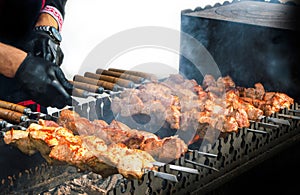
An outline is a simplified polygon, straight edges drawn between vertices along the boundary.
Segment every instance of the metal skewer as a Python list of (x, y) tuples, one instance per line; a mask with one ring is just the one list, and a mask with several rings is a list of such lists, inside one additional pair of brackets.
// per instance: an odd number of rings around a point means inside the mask
[(288, 120), (276, 118), (267, 116), (262, 116), (258, 118), (260, 120), (265, 118), (267, 122), (271, 122), (279, 124), (287, 125), (290, 126), (290, 124)]
[(251, 129), (247, 128), (246, 130), (250, 132), (262, 134), (268, 134), (268, 132), (261, 130)]
[(270, 117), (266, 117), (267, 121), (269, 122), (273, 122), (278, 124), (282, 124), (285, 125), (290, 126), (290, 122), (288, 120), (276, 118)]
[(6, 120), (0, 119), (0, 138), (4, 137), (6, 132), (12, 129), (17, 130), (26, 130), (26, 128), (20, 125), (15, 125), (8, 122)]
[(156, 161), (156, 162), (151, 163), (155, 166), (157, 166), (161, 167), (167, 165), (168, 165), (170, 169), (184, 172), (195, 174), (199, 174), (199, 171), (196, 169), (191, 168), (187, 167), (180, 166), (176, 165), (168, 164)]
[(190, 150), (189, 148), (188, 152), (192, 152), (196, 151), (198, 154), (203, 155), (209, 157), (216, 158), (217, 156), (217, 154), (214, 154), (200, 151), (194, 150)]
[(199, 166), (210, 169), (210, 170), (219, 171), (219, 170), (213, 167), (200, 163), (195, 162), (190, 160), (185, 159), (184, 161), (187, 163), (193, 164), (194, 165)]
[(278, 116), (287, 118), (291, 119), (300, 120), (300, 116), (287, 115), (283, 114), (278, 114)]
[(295, 113), (300, 113), (300, 110), (296, 110), (292, 109), (287, 111)]
[(157, 177), (168, 180), (174, 182), (178, 182), (177, 176), (175, 175), (163, 172), (160, 172), (158, 171), (145, 169), (145, 171), (144, 169), (145, 173), (152, 172), (155, 177)]
[(272, 124), (263, 122), (259, 122), (250, 120), (249, 122), (253, 123), (257, 123), (262, 126), (267, 128), (271, 128), (274, 129), (279, 128), (279, 125)]

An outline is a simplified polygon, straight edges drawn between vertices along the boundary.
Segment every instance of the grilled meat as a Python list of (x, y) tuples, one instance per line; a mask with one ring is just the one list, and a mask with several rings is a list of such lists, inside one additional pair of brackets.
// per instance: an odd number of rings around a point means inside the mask
[[(137, 149), (130, 149), (123, 144), (119, 143), (108, 145), (99, 137), (92, 135), (74, 135), (72, 131), (60, 126), (56, 127), (52, 124), (51, 126), (44, 126), (40, 124), (50, 124), (45, 121), (41, 120), (39, 124), (32, 123), (27, 129), (26, 131), (16, 130), (12, 130), (5, 133), (5, 144), (10, 144), (21, 143), (20, 140), (26, 140), (26, 144), (17, 144), (16, 146), (27, 154), (32, 154), (32, 151), (39, 151), (46, 161), (52, 164), (68, 164), (76, 167), (84, 171), (92, 171), (106, 177), (115, 173), (119, 173), (126, 177), (140, 179), (145, 172), (145, 170), (156, 170), (157, 168), (153, 166), (154, 158), (147, 152)], [(27, 149), (30, 145), (30, 150)]]
[(32, 155), (36, 153), (37, 151), (33, 144), (30, 140), (28, 136), (29, 132), (28, 131), (18, 130), (13, 130), (12, 128), (12, 130), (5, 132), (4, 138), (4, 142), (7, 144), (8, 144), (12, 145), (16, 147), (22, 152), (28, 155)]
[(236, 88), (238, 89), (241, 100), (250, 104), (259, 109), (263, 112), (263, 115), (268, 116), (285, 108), (290, 108), (291, 105), (294, 104), (294, 99), (290, 97), (286, 94), (278, 92), (265, 92), (263, 85), (260, 83), (256, 83), (254, 88), (244, 88), (240, 87)]
[[(113, 109), (115, 112), (128, 117), (131, 113), (138, 114), (159, 115), (159, 119), (163, 118), (169, 124), (171, 128), (183, 130), (184, 132), (199, 130), (194, 128), (202, 128), (202, 124), (206, 124), (223, 132), (235, 132), (242, 127), (249, 127), (249, 120), (258, 120), (265, 116), (268, 116), (284, 108), (289, 108), (294, 100), (285, 94), (276, 92), (266, 92), (261, 83), (256, 83), (253, 88), (245, 88), (236, 85), (230, 76), (220, 77), (216, 80), (212, 75), (205, 75), (201, 86), (197, 84), (194, 80), (188, 80), (178, 74), (173, 74), (164, 81), (159, 83), (149, 83), (137, 89), (132, 90), (128, 92), (124, 92), (119, 98), (113, 99), (112, 106), (120, 109)], [(122, 106), (130, 109), (125, 102), (131, 102), (130, 107), (139, 108), (132, 111), (126, 110), (124, 113)], [(135, 101), (139, 105), (133, 105)], [(135, 95), (128, 96), (130, 93)], [(134, 97), (131, 101), (127, 100)]]
[(113, 164), (115, 164), (118, 169), (119, 173), (121, 173), (124, 177), (131, 178), (141, 178), (143, 174), (144, 174), (146, 170), (155, 170), (156, 168), (151, 164), (155, 161), (154, 159), (151, 155), (144, 151), (136, 149), (128, 149), (124, 144), (118, 143), (110, 145), (107, 151), (106, 156), (110, 159), (112, 160)]
[[(90, 122), (86, 124), (86, 120), (82, 120), (80, 118), (76, 112), (67, 109), (61, 111), (60, 117), (62, 117), (62, 120), (59, 120), (59, 124), (63, 126), (68, 127), (74, 132), (87, 132), (87, 134), (83, 135), (95, 135), (105, 141), (107, 145), (111, 144), (120, 143), (131, 149), (140, 149), (150, 153), (156, 160), (163, 161), (168, 161), (173, 160), (178, 158), (182, 155), (187, 151), (187, 146), (184, 141), (179, 138), (175, 136), (161, 139), (154, 134), (149, 132), (129, 128), (126, 124), (113, 120), (109, 125), (101, 120), (88, 121)], [(84, 121), (84, 125), (78, 124), (75, 125), (71, 123), (81, 123), (79, 122)], [(77, 128), (83, 128), (86, 130), (75, 129)], [(92, 129), (91, 133), (88, 133), (89, 129)], [(159, 152), (153, 152), (155, 151), (161, 151)], [(172, 142), (173, 144), (169, 144)]]

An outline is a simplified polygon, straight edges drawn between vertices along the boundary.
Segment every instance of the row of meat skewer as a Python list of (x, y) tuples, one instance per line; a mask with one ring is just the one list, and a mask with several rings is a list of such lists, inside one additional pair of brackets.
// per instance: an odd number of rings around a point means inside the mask
[(89, 121), (88, 119), (79, 116), (76, 112), (67, 109), (62, 111), (57, 123), (52, 121), (39, 119), (38, 123), (33, 123), (25, 130), (11, 130), (6, 132), (4, 136), (4, 140), (6, 144), (14, 145), (24, 153), (30, 155), (39, 152), (49, 164), (68, 164), (76, 167), (83, 171), (91, 171), (100, 174), (104, 177), (117, 173), (119, 173), (128, 178), (132, 178), (141, 179), (144, 173), (148, 171), (155, 171), (159, 168), (154, 164), (159, 160), (167, 163), (183, 155), (187, 150), (187, 146), (182, 140), (175, 136), (161, 139), (149, 132), (131, 129), (124, 124), (117, 121), (113, 121), (109, 124), (102, 120)]
[[(254, 88), (248, 88), (237, 86), (229, 76), (221, 77), (216, 80), (212, 75), (205, 75), (202, 85), (197, 84), (196, 80), (189, 80), (178, 74), (173, 74), (165, 80), (161, 82), (151, 82), (134, 89), (128, 89), (112, 99), (112, 109), (116, 116), (129, 117), (136, 115), (143, 114), (155, 116), (159, 119), (163, 118), (167, 123), (171, 129), (186, 131), (193, 129), (194, 130), (198, 129), (203, 124), (208, 124), (209, 126), (222, 132), (236, 132), (241, 128), (250, 126), (250, 121), (258, 121), (282, 109), (287, 108), (294, 104), (294, 100), (286, 94), (278, 92), (267, 92), (261, 83), (256, 83)], [(157, 123), (157, 121), (152, 122)]]
[[(155, 162), (159, 161), (167, 163), (179, 158), (188, 151), (187, 143), (191, 140), (185, 141), (176, 136), (161, 138), (152, 133), (146, 131), (133, 129), (115, 119), (109, 124), (103, 120), (97, 120), (91, 121), (68, 109), (61, 111), (57, 122), (39, 119), (38, 123), (33, 123), (25, 130), (11, 130), (6, 132), (4, 136), (5, 143), (14, 145), (26, 154), (31, 155), (38, 151), (50, 164), (69, 164), (83, 170), (92, 171), (100, 174), (104, 177), (116, 173), (120, 173), (127, 178), (141, 178), (145, 171), (156, 170)], [(197, 130), (205, 124), (222, 132), (236, 132), (240, 128), (249, 126), (251, 120), (257, 121), (281, 109), (290, 107), (295, 101), (286, 94), (275, 92), (266, 92), (262, 84), (258, 83), (252, 88), (237, 87), (229, 76), (216, 79), (210, 75), (205, 76), (202, 85), (197, 84), (195, 80), (189, 80), (175, 73), (162, 82), (155, 81), (144, 84), (137, 88), (126, 89), (117, 96), (112, 98), (111, 108), (115, 114), (125, 117), (142, 114), (154, 116), (158, 120), (164, 119), (171, 129), (184, 131)]]

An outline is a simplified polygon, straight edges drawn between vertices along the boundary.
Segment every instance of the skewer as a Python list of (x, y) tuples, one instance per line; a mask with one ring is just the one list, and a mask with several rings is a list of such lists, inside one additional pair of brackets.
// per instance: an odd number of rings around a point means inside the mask
[(196, 169), (191, 168), (187, 167), (180, 166), (176, 165), (168, 164), (161, 162), (155, 161), (157, 162), (153, 162), (153, 165), (156, 166), (162, 167), (163, 166), (168, 165), (170, 169), (184, 172), (195, 174), (199, 174), (199, 171)]
[(291, 109), (293, 110), (287, 110), (290, 112), (296, 113), (300, 113), (300, 110), (295, 110)]
[(15, 125), (8, 122), (6, 120), (0, 119), (0, 138), (4, 137), (5, 136), (5, 132), (12, 129), (26, 130), (26, 128), (20, 125)]
[(172, 174), (161, 172), (156, 171), (152, 170), (145, 170), (145, 173), (152, 172), (154, 173), (152, 174), (156, 177), (157, 177), (168, 180), (174, 182), (178, 182), (177, 176)]
[(291, 119), (300, 120), (300, 117), (298, 116), (288, 115), (282, 114), (278, 114), (278, 116)]
[(255, 133), (264, 134), (268, 134), (268, 132), (261, 130), (252, 129), (246, 128), (247, 131)]
[(91, 97), (96, 98), (100, 95), (99, 94), (90, 92), (82, 89), (76, 88), (74, 88), (72, 92), (72, 96), (77, 97), (86, 98)]
[(290, 122), (287, 120), (276, 118), (270, 117), (266, 117), (267, 121), (268, 121), (276, 123), (285, 125), (290, 126)]
[(192, 152), (196, 151), (198, 154), (203, 155), (209, 157), (216, 158), (217, 156), (217, 154), (208, 153), (200, 151), (194, 150), (190, 150), (189, 148), (188, 152)]
[(9, 102), (1, 100), (0, 101), (0, 108), (2, 108), (14, 111), (25, 114), (29, 114), (27, 113), (31, 112), (31, 109), (24, 106)]
[(124, 73), (108, 70), (103, 69), (99, 68), (96, 70), (96, 74), (102, 75), (106, 75), (111, 76), (118, 78), (121, 78), (133, 81), (135, 83), (141, 83), (146, 80), (145, 79), (145, 78), (137, 76)]
[(10, 122), (19, 123), (27, 121), (29, 119), (28, 116), (22, 113), (15, 111), (3, 108), (0, 108), (0, 118), (10, 121)]
[(30, 108), (20, 105), (13, 103), (0, 100), (0, 115), (3, 119), (18, 123), (30, 121), (29, 116), (34, 116), (38, 118), (43, 118), (51, 120), (57, 121), (58, 118), (45, 113), (37, 112), (33, 112)]
[(0, 129), (2, 129), (6, 127), (7, 126), (7, 122), (5, 120), (1, 119), (0, 120)]
[(273, 122), (274, 123), (286, 125), (290, 126), (290, 124), (288, 120), (282, 119), (271, 117), (266, 116), (262, 116), (258, 118), (260, 120), (265, 118), (268, 122)]
[(210, 169), (210, 170), (219, 171), (219, 170), (213, 167), (200, 163), (195, 162), (190, 160), (185, 159), (184, 161), (187, 163), (193, 164), (194, 165), (199, 166)]
[(102, 94), (103, 93), (105, 89), (103, 87), (95, 85), (85, 83), (69, 80), (70, 83), (73, 84), (75, 88), (77, 88), (91, 92), (99, 94)]
[(102, 118), (104, 115), (104, 103), (105, 102), (101, 101), (100, 106), (100, 114)]
[(271, 128), (274, 129), (279, 128), (279, 125), (272, 124), (263, 122), (259, 122), (250, 120), (249, 122), (253, 123), (257, 123), (262, 126), (267, 128)]

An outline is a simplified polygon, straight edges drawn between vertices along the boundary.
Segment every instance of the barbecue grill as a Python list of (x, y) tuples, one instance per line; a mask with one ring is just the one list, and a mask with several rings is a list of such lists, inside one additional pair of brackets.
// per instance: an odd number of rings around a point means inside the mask
[[(241, 86), (251, 86), (258, 81), (265, 84), (267, 90), (285, 92), (296, 100), (290, 109), (285, 109), (271, 115), (272, 120), (265, 118), (258, 122), (251, 122), (250, 128), (242, 128), (237, 132), (227, 133), (219, 137), (216, 143), (208, 143), (200, 148), (197, 143), (190, 147), (188, 152), (183, 156), (159, 168), (159, 172), (172, 174), (177, 176), (178, 182), (171, 181), (158, 177), (152, 172), (145, 174), (141, 181), (126, 179), (118, 174), (105, 178), (89, 172), (80, 172), (75, 168), (67, 165), (55, 166), (48, 165), (38, 153), (30, 157), (22, 154), (18, 149), (5, 145), (1, 139), (1, 154), (10, 158), (1, 163), (1, 191), (8, 194), (14, 192), (21, 194), (57, 194), (61, 193), (112, 194), (220, 194), (233, 193), (243, 187), (249, 192), (253, 186), (260, 186), (256, 183), (261, 180), (255, 177), (257, 172), (279, 171), (272, 168), (282, 169), (281, 174), (287, 171), (287, 166), (296, 164), (292, 160), (299, 161), (297, 147), (299, 146), (300, 134), (300, 101), (298, 73), (299, 54), (299, 42), (292, 42), (298, 31), (296, 23), (289, 14), (279, 14), (278, 9), (298, 9), (295, 5), (252, 1), (233, 2), (233, 3), (226, 2), (222, 5), (218, 4), (212, 7), (200, 8), (182, 11), (182, 31), (198, 39), (209, 51), (220, 67), (221, 75), (229, 75)], [(86, 98), (92, 94), (95, 98), (85, 103), (71, 108), (82, 116), (91, 120), (100, 119), (111, 122), (115, 117), (111, 109), (111, 100), (122, 87), (133, 87), (124, 85), (94, 87), (89, 83), (81, 88), (101, 93), (97, 95), (78, 90), (77, 95)], [(183, 57), (180, 60), (180, 72), (188, 78), (194, 79), (201, 83), (203, 76), (188, 60)], [(198, 170), (197, 174), (172, 169), (173, 164)], [(282, 70), (282, 79), (278, 80), (278, 74), (269, 74), (270, 69), (275, 71), (284, 67), (290, 70), (291, 75)], [(294, 190), (296, 186), (284, 186), (287, 193)], [(274, 49), (262, 49), (270, 46), (270, 42), (276, 45)], [(25, 127), (31, 120), (24, 121), (19, 123)], [(275, 167), (273, 165), (282, 161), (286, 164)], [(273, 22), (273, 12), (280, 15)], [(271, 67), (261, 68), (275, 62), (275, 68)], [(282, 182), (276, 182), (269, 177), (262, 178), (271, 181), (277, 184)], [(51, 113), (53, 117), (58, 117), (60, 112)], [(259, 15), (255, 9), (261, 10), (264, 15)], [(283, 178), (288, 182), (293, 184), (292, 179)], [(261, 37), (253, 43), (253, 37)], [(282, 55), (281, 51), (286, 51), (289, 55)], [(277, 155), (282, 155), (285, 159), (278, 159)], [(278, 189), (273, 186), (268, 192)], [(289, 22), (284, 22), (287, 16)], [(261, 55), (256, 54), (259, 49)], [(242, 184), (246, 180), (247, 186)], [(269, 5), (273, 9), (267, 9)], [(168, 129), (159, 129), (163, 131)]]

